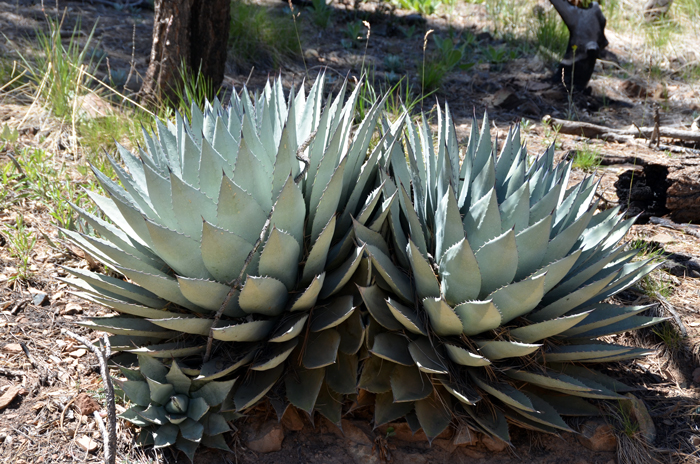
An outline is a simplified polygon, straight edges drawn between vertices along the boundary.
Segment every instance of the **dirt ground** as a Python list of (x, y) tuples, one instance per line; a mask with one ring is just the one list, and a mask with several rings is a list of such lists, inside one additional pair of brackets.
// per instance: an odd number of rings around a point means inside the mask
[[(0, 412), (0, 462), (17, 463), (100, 462), (102, 441), (84, 394), (100, 403), (104, 398), (96, 358), (60, 331), (67, 329), (91, 335), (75, 325), (76, 320), (109, 312), (73, 296), (59, 278), (66, 275), (61, 265), (89, 269), (92, 265), (79, 250), (63, 245), (44, 204), (24, 199), (11, 209), (0, 209), (0, 222), (12, 223), (19, 212), (39, 239), (30, 263), (33, 276), (26, 282), (10, 281), (18, 266), (0, 233), (0, 394), (16, 391), (16, 396)], [(578, 97), (571, 107), (567, 93), (552, 81), (553, 70), (535, 56), (523, 56), (499, 65), (480, 64), (468, 71), (452, 73), (435, 96), (423, 101), (427, 113), (435, 100), (448, 101), (462, 140), (467, 134), (475, 112), (480, 118), (487, 109), (500, 139), (514, 122), (529, 118), (525, 137), (530, 151), (537, 153), (556, 139), (559, 156), (569, 155), (589, 143), (603, 156), (668, 156), (648, 147), (645, 142), (618, 144), (559, 134), (539, 122), (545, 114), (564, 119), (573, 110), (577, 119), (617, 128), (650, 125), (655, 107), (662, 107), (661, 124), (686, 129), (700, 108), (697, 86), (669, 80), (661, 92), (656, 83), (636, 79), (648, 92), (629, 91), (631, 78), (618, 70), (629, 59), (625, 41), (612, 34), (608, 57), (591, 80), (591, 95)], [(250, 435), (276, 417), (272, 408), (265, 402), (238, 424), (239, 430), (228, 440), (235, 454), (208, 451), (198, 454), (195, 462), (322, 463), (370, 463), (386, 461), (401, 463), (565, 464), (610, 464), (637, 461), (626, 446), (620, 425), (612, 421), (618, 435), (618, 451), (594, 452), (583, 446), (576, 435), (546, 436), (512, 428), (513, 447), (494, 452), (487, 441), (478, 440), (471, 446), (452, 446), (454, 429), (429, 445), (425, 439), (413, 437), (404, 424), (393, 424), (395, 433), (369, 428), (370, 411), (361, 407), (346, 415), (342, 432), (318, 415), (313, 425), (306, 416), (295, 425), (285, 424), (282, 450), (262, 455), (245, 446)], [(700, 275), (666, 266), (670, 271), (655, 271), (654, 278), (671, 290), (663, 302), (651, 300), (641, 289), (628, 291), (618, 297), (627, 303), (657, 302), (657, 315), (670, 316), (677, 312), (678, 322), (672, 320), (672, 332), (687, 332), (671, 347), (652, 331), (619, 336), (617, 341), (654, 349), (654, 356), (611, 366), (607, 373), (638, 389), (633, 394), (644, 401), (656, 426), (656, 440), (645, 449), (659, 462), (700, 462), (700, 377), (695, 370), (700, 367)], [(252, 72), (230, 62), (224, 83), (229, 92), (247, 83), (250, 89), (260, 88), (268, 77), (280, 73), (286, 86), (299, 86), (307, 74), (312, 81), (323, 69), (337, 84), (347, 75), (358, 78), (364, 66), (371, 64), (378, 79), (384, 75), (384, 55), (401, 55), (410, 76), (416, 76), (426, 30), (474, 34), (482, 45), (501, 46), (487, 31), (488, 20), (483, 5), (457, 3), (454, 14), (424, 18), (367, 2), (354, 11), (351, 4), (335, 3), (334, 27), (301, 34), (305, 60), (293, 60), (276, 70), (257, 66)], [(120, 11), (100, 2), (7, 0), (0, 3), (0, 55), (11, 56), (14, 45), (24, 47), (45, 24), (45, 15), (65, 15), (63, 30), (70, 31), (81, 17), (81, 29), (88, 34), (98, 18), (95, 34), (112, 70), (134, 70), (127, 89), (137, 89), (147, 66), (151, 43), (152, 11)], [(700, 260), (700, 237), (654, 224), (635, 225), (627, 239), (647, 241), (654, 248)], [(134, 450), (132, 429), (120, 422), (118, 462), (186, 462), (183, 456)], [(31, 103), (31, 99), (0, 94), (0, 123), (18, 124)], [(355, 49), (342, 46), (344, 24), (357, 18), (371, 23), (370, 41)], [(617, 204), (615, 181), (628, 165), (603, 166), (595, 173), (602, 178), (600, 192), (605, 207)], [(20, 146), (37, 146), (43, 142), (35, 135), (48, 127), (57, 127), (48, 117), (34, 116), (24, 121), (29, 130), (20, 131)], [(57, 148), (57, 159), (67, 163), (83, 163), (80, 157)], [(398, 32), (400, 27), (415, 25), (419, 33), (409, 39)], [(10, 162), (6, 152), (0, 152), (0, 165)], [(575, 172), (574, 180), (583, 178), (584, 172)], [(274, 2), (267, 4), (284, 9), (284, 4)], [(573, 421), (572, 428), (580, 427), (583, 421)], [(673, 156), (698, 156), (690, 152)]]

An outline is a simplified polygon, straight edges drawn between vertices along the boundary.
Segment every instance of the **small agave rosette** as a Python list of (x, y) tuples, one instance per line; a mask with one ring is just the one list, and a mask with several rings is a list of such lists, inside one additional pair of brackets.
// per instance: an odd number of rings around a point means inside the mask
[(644, 356), (647, 350), (601, 342), (600, 337), (655, 324), (661, 319), (637, 315), (647, 307), (613, 305), (604, 301), (639, 280), (656, 266), (648, 261), (633, 261), (637, 251), (626, 251), (619, 243), (635, 219), (623, 220), (617, 208), (596, 213), (595, 180), (592, 176), (572, 187), (567, 187), (571, 163), (554, 164), (552, 147), (534, 161), (528, 157), (517, 128), (509, 132), (498, 158), (494, 154), (486, 116), (480, 134), (474, 124), (466, 152), (460, 155), (449, 108), (438, 112), (437, 145), (427, 124), (407, 123), (405, 144), (395, 146), (390, 158), (393, 177), (385, 179), (384, 188), (398, 191), (399, 198), (388, 219), (390, 226), (386, 235), (371, 234), (361, 224), (354, 224), (357, 238), (371, 258), (373, 285), (359, 289), (370, 315), (367, 344), (371, 356), (363, 363), (359, 387), (375, 394), (375, 426), (406, 416), (414, 431), (421, 427), (430, 438), (442, 433), (458, 411), (476, 429), (509, 442), (507, 422), (551, 433), (570, 429), (561, 416), (596, 414), (599, 410), (585, 399), (621, 399), (626, 386), (590, 368), (589, 364)]
[(192, 462), (196, 450), (199, 445), (230, 451), (223, 434), (231, 430), (227, 422), (240, 416), (233, 411), (227, 410), (222, 406), (234, 385), (235, 380), (221, 381), (197, 381), (185, 374), (174, 359), (169, 369), (157, 359), (144, 355), (138, 355), (138, 369), (121, 369), (126, 378), (114, 380), (134, 405), (119, 416), (124, 419), (140, 427), (141, 431), (137, 442), (141, 445), (152, 445), (157, 448), (174, 446), (185, 453)]

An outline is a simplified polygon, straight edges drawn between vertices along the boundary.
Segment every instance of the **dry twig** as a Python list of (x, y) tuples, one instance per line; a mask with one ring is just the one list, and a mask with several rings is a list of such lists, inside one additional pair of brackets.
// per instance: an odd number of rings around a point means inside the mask
[(100, 412), (95, 411), (95, 418), (103, 437), (104, 447), (104, 460), (105, 464), (114, 464), (116, 455), (116, 410), (114, 390), (108, 367), (108, 360), (111, 355), (111, 347), (107, 335), (103, 336), (104, 344), (101, 343), (99, 348), (92, 344), (89, 340), (66, 329), (62, 329), (61, 332), (80, 342), (88, 349), (94, 353), (98, 359), (105, 390), (107, 414), (108, 421), (106, 427), (98, 413)]

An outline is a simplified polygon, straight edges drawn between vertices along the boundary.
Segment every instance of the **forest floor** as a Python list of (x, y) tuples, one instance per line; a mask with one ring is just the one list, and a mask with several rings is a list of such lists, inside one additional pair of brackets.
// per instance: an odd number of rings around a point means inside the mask
[[(661, 125), (686, 129), (700, 113), (700, 84), (679, 72), (651, 73), (627, 34), (609, 31), (609, 53), (593, 75), (590, 95), (569, 96), (553, 77), (555, 65), (541, 58), (532, 39), (514, 34), (503, 40), (485, 3), (458, 3), (427, 18), (372, 1), (352, 4), (333, 3), (329, 28), (316, 27), (307, 7), (294, 4), (302, 52), (279, 62), (273, 52), (254, 67), (230, 55), (223, 92), (261, 89), (268, 78), (279, 74), (287, 88), (307, 85), (324, 70), (331, 89), (348, 76), (353, 82), (365, 72), (380, 86), (395, 83), (397, 74), (406, 76), (411, 89), (401, 101), (430, 116), (435, 101), (448, 102), (457, 125), (459, 140), (465, 140), (475, 114), (480, 118), (486, 109), (494, 126), (492, 133), (502, 139), (511, 124), (521, 124), (529, 151), (536, 154), (553, 142), (560, 157), (593, 154), (595, 175), (601, 177), (600, 195), (606, 208), (617, 204), (617, 177), (636, 166), (604, 163), (606, 158), (699, 157), (692, 146), (677, 144), (676, 153), (651, 148), (644, 138), (621, 144), (563, 134), (541, 122), (544, 116), (590, 122), (613, 128), (652, 125), (655, 109), (659, 109)], [(74, 324), (80, 319), (110, 312), (75, 297), (60, 279), (68, 274), (61, 267), (94, 268), (95, 264), (80, 251), (62, 241), (55, 224), (69, 225), (66, 200), (80, 195), (78, 187), (95, 188), (86, 165), (98, 147), (113, 152), (113, 140), (81, 143), (101, 127), (104, 116), (122, 111), (119, 101), (102, 93), (81, 95), (72, 112), (84, 114), (80, 127), (52, 113), (48, 103), (37, 98), (29, 85), (6, 88), (0, 73), (0, 127), (18, 129), (17, 140), (5, 134), (0, 141), (0, 357), (0, 463), (100, 462), (102, 442), (90, 409), (105, 399), (95, 357), (60, 330), (90, 333)], [(613, 365), (609, 372), (637, 389), (633, 394), (645, 403), (657, 431), (653, 442), (646, 443), (636, 425), (608, 419), (617, 438), (616, 450), (592, 451), (574, 433), (551, 437), (515, 429), (511, 449), (477, 436), (469, 445), (453, 445), (458, 431), (453, 429), (430, 444), (420, 434), (413, 436), (402, 423), (371, 431), (367, 408), (359, 408), (343, 420), (343, 433), (318, 415), (313, 425), (307, 417), (284, 418), (281, 451), (257, 454), (246, 444), (276, 421), (271, 407), (264, 403), (243, 420), (229, 442), (236, 453), (201, 452), (194, 462), (323, 463), (439, 463), (443, 462), (601, 464), (643, 462), (700, 462), (700, 274), (689, 267), (663, 266), (637, 287), (619, 296), (627, 302), (655, 304), (657, 314), (676, 317), (655, 329), (619, 337), (622, 342), (650, 348), (655, 354), (643, 359)], [(150, 10), (116, 9), (102, 2), (58, 1), (54, 4), (15, 0), (0, 2), (0, 56), (6, 75), (12, 62), (37, 51), (37, 30), (47, 30), (46, 16), (61, 20), (65, 38), (76, 26), (84, 43), (94, 26), (95, 51), (104, 58), (96, 73), (126, 92), (139, 86), (149, 60), (153, 14)], [(637, 224), (627, 238), (631, 245), (664, 256), (675, 253), (700, 262), (700, 235), (691, 228), (676, 230), (654, 224)], [(424, 52), (436, 60), (436, 44), (429, 39), (423, 52), (427, 30), (456, 46), (467, 42), (461, 66), (442, 76), (438, 91), (420, 100)], [(185, 462), (186, 457), (133, 449), (133, 430), (120, 422), (118, 463)], [(286, 4), (264, 0), (252, 6), (290, 15)], [(573, 179), (580, 180), (592, 166), (580, 162)], [(133, 143), (139, 135), (126, 133), (122, 141)], [(23, 172), (16, 171), (9, 155), (17, 158)], [(670, 68), (688, 65), (668, 60)], [(570, 424), (576, 429), (585, 425), (579, 420)]]

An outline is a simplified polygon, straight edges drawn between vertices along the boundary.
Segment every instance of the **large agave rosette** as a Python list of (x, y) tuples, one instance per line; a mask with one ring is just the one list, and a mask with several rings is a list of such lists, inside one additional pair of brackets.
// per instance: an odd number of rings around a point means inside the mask
[(193, 105), (191, 121), (176, 115), (175, 123), (156, 121), (157, 136), (144, 132), (145, 147), (136, 155), (119, 146), (124, 166), (112, 163), (122, 185), (94, 170), (108, 196), (89, 193), (107, 220), (76, 208), (90, 232), (64, 231), (68, 239), (126, 279), (75, 269), (67, 269), (76, 278), (68, 279), (81, 296), (114, 309), (119, 315), (93, 318), (82, 325), (115, 334), (110, 343), (118, 350), (162, 358), (178, 358), (196, 382), (238, 378), (227, 407), (240, 412), (252, 406), (275, 386), (275, 397), (311, 413), (315, 409), (339, 423), (342, 395), (356, 392), (357, 356), (365, 334), (358, 306), (362, 302), (354, 284), (348, 286), (359, 267), (369, 261), (348, 235), (353, 221), (371, 229), (383, 224), (390, 205), (376, 186), (378, 160), (385, 158), (398, 130), (389, 131), (369, 150), (384, 101), (371, 107), (362, 123), (353, 128), (358, 88), (344, 104), (345, 87), (323, 106), (322, 76), (305, 96), (303, 89), (285, 99), (280, 79), (252, 100), (245, 88), (240, 98), (235, 94), (226, 110), (216, 101), (203, 112)]
[(646, 307), (611, 304), (605, 300), (638, 281), (655, 266), (647, 261), (634, 261), (636, 250), (626, 251), (619, 243), (635, 219), (623, 220), (616, 208), (597, 213), (594, 177), (568, 188), (571, 163), (554, 164), (552, 147), (534, 161), (528, 156), (517, 127), (509, 132), (496, 158), (485, 117), (480, 135), (474, 123), (466, 152), (460, 154), (448, 107), (444, 114), (438, 110), (437, 144), (427, 124), (407, 122), (405, 143), (395, 145), (390, 156), (392, 178), (384, 178), (384, 189), (400, 198), (392, 206), (386, 235), (376, 234), (355, 222), (355, 234), (372, 260), (373, 284), (360, 289), (370, 315), (367, 342), (370, 356), (363, 364), (359, 387), (375, 393), (375, 426), (405, 416), (414, 429), (422, 427), (429, 438), (440, 434), (458, 412), (476, 429), (509, 442), (507, 422), (547, 432), (570, 429), (561, 415), (585, 415), (599, 412), (587, 399), (618, 399), (625, 386), (590, 367), (594, 364), (642, 356), (647, 350), (603, 342), (598, 338), (657, 323), (658, 319), (637, 315)]

